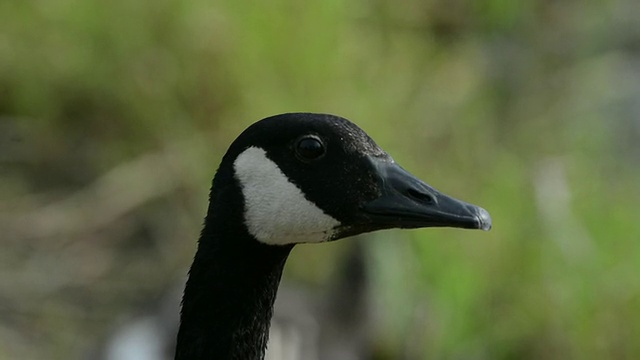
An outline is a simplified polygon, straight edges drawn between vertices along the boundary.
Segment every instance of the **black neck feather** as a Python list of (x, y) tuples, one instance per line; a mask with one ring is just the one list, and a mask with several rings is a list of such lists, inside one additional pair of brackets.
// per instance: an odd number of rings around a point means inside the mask
[(241, 207), (221, 208), (216, 204), (242, 204), (241, 194), (237, 186), (217, 187), (215, 180), (209, 210), (198, 245), (198, 249), (190, 271), (183, 298), (180, 327), (177, 340), (176, 359), (187, 359), (256, 360), (263, 359), (268, 337), (268, 333), (274, 302), (284, 265), (292, 246), (270, 246), (257, 242), (247, 231), (243, 223)]

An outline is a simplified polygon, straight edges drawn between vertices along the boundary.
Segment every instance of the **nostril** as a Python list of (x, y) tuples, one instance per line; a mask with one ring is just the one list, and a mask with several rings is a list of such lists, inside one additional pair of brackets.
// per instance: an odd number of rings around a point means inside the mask
[(431, 204), (436, 202), (435, 197), (431, 194), (423, 192), (413, 189), (408, 189), (407, 191), (407, 195), (417, 201), (421, 203), (427, 204)]

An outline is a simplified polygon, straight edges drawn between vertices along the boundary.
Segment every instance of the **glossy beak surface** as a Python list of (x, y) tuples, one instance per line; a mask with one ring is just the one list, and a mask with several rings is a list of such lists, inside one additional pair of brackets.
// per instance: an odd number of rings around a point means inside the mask
[(438, 191), (414, 176), (393, 161), (386, 159), (371, 157), (370, 160), (374, 167), (381, 191), (381, 196), (363, 205), (361, 209), (373, 223), (384, 228), (456, 227), (461, 228), (490, 230), (492, 225), (491, 217), (485, 209), (453, 198)]

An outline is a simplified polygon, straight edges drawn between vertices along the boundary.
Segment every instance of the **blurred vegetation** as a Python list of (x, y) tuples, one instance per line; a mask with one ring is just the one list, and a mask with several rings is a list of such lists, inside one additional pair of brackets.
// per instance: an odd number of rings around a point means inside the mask
[[(377, 233), (365, 240), (371, 261), (376, 309), (376, 347), (379, 359), (635, 359), (640, 353), (640, 227), (637, 217), (640, 200), (640, 25), (634, 0), (574, 1), (435, 0), (406, 2), (329, 0), (252, 2), (244, 1), (12, 0), (0, 2), (0, 295), (0, 359), (81, 358), (113, 328), (184, 280), (206, 207), (208, 186), (223, 152), (240, 131), (254, 121), (275, 113), (305, 111), (336, 113), (355, 121), (407, 168), (441, 190), (489, 209), (495, 226), (490, 233), (443, 230)], [(286, 279), (323, 284), (348, 241), (322, 246), (301, 246), (295, 250), (286, 269)]]

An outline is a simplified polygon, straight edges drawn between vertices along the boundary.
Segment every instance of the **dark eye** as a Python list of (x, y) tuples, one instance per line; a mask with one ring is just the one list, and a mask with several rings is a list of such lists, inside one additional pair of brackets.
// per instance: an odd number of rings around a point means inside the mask
[(312, 135), (308, 135), (298, 139), (295, 145), (295, 151), (298, 158), (303, 161), (310, 161), (315, 160), (321, 157), (325, 154), (325, 148), (323, 143), (320, 138)]

